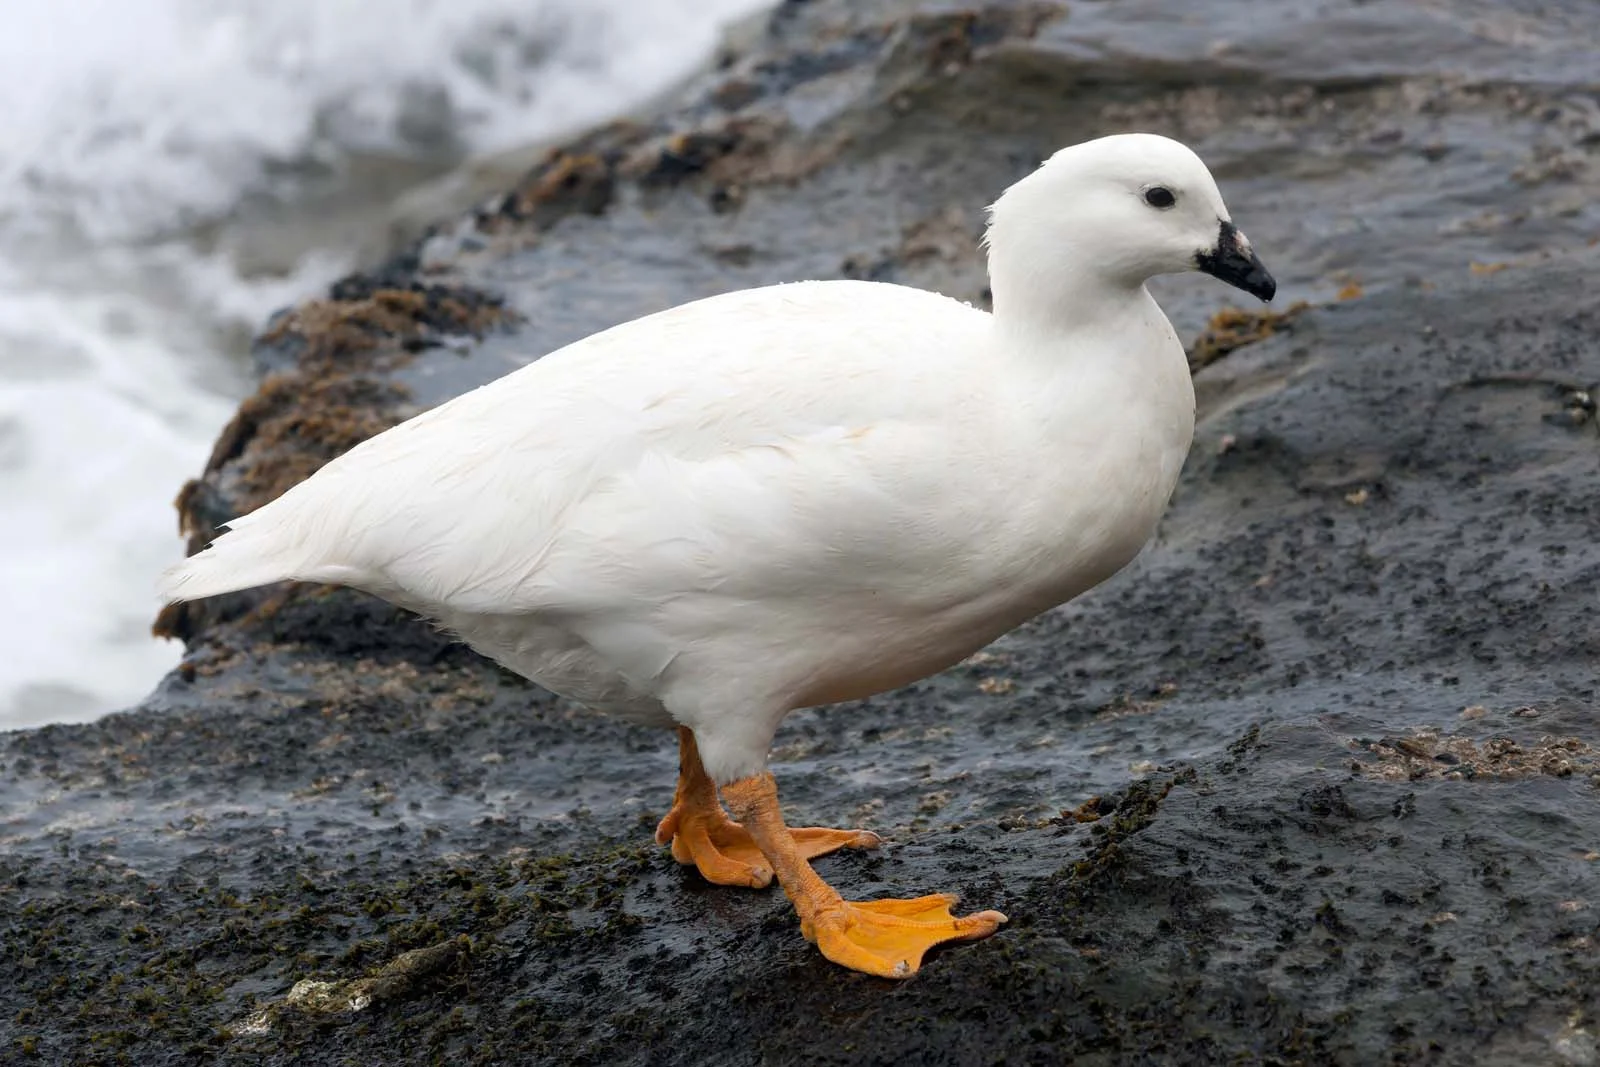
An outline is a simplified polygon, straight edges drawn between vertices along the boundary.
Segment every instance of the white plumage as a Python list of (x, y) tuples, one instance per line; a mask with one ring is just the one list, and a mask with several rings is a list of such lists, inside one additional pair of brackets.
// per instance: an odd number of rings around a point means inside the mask
[[(1161, 138), (1130, 134), (1064, 149), (995, 204), (988, 235), (995, 313), (912, 288), (855, 281), (805, 282), (731, 293), (650, 315), (589, 337), (364, 442), (270, 504), (229, 523), (230, 531), (163, 577), (168, 599), (193, 599), (282, 579), (340, 583), (367, 590), (439, 621), (479, 651), (556, 692), (641, 721), (690, 726), (712, 778), (723, 784), (761, 771), (777, 724), (792, 709), (880, 692), (949, 666), (1023, 621), (1084, 591), (1127, 563), (1149, 537), (1170, 496), (1193, 433), (1193, 395), (1182, 347), (1143, 283), (1154, 273), (1191, 269), (1218, 250), (1228, 215), (1205, 167), (1185, 147)], [(1158, 185), (1175, 193), (1175, 206), (1153, 207), (1147, 190)]]

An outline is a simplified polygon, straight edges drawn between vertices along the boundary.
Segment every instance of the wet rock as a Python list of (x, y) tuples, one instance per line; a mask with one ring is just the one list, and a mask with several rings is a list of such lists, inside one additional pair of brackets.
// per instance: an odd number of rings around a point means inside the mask
[[(779, 737), (774, 766), (796, 822), (870, 823), (888, 846), (822, 862), (851, 897), (952, 889), (1013, 919), (993, 940), (937, 952), (915, 980), (895, 985), (835, 969), (802, 941), (781, 894), (709, 887), (649, 842), (676, 768), (670, 737), (591, 716), (491, 666), (400, 611), (348, 591), (286, 585), (162, 615), (190, 654), (142, 707), (92, 723), (0, 737), (0, 1058), (43, 1063), (587, 1062), (592, 1063), (1595, 1063), (1599, 975), (1600, 786), (1595, 777), (1600, 529), (1596, 267), (1592, 12), (1578, 1), (1527, 7), (1165, 3), (986, 5), (784, 2), (666, 112), (602, 128), (550, 153), (516, 186), (385, 264), (270, 322), (256, 347), (262, 381), (179, 506), (195, 544), (371, 432), (603, 326), (715, 290), (853, 272), (985, 299), (976, 239), (985, 200), (1059, 144), (1132, 125), (1181, 135), (1213, 162), (1236, 214), (1294, 299), (1320, 303), (1287, 323), (1225, 315), (1197, 381), (1197, 444), (1158, 540), (1126, 573), (940, 676), (856, 705), (794, 715)], [(1195, 337), (1229, 295), (1203, 278), (1161, 285), (1182, 329)]]

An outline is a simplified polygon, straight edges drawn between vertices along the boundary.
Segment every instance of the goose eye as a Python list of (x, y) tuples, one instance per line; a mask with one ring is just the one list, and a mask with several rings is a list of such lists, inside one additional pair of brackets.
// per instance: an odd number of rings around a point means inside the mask
[(1162, 186), (1154, 186), (1144, 191), (1144, 199), (1147, 204), (1158, 209), (1167, 209), (1175, 205), (1176, 197), (1170, 189)]

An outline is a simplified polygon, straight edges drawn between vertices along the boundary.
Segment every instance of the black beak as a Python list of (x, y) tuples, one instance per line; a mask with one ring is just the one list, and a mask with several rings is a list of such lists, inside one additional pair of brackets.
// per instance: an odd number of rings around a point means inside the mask
[(1197, 253), (1196, 265), (1199, 270), (1247, 292), (1264, 301), (1271, 301), (1276, 291), (1276, 282), (1253, 251), (1248, 240), (1231, 222), (1223, 221), (1220, 225), (1218, 244), (1214, 249)]

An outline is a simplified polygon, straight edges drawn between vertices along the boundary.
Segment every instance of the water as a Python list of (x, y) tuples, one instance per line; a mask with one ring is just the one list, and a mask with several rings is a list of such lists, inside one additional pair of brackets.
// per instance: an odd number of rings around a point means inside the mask
[(0, 0), (0, 267), (0, 674), (0, 728), (89, 718), (138, 700), (179, 655), (179, 647), (149, 637), (155, 573), (181, 554), (171, 501), (184, 479), (200, 471), (215, 435), (250, 386), (243, 354), (248, 335), (271, 310), (326, 285), (380, 238), (384, 206), (400, 191), (474, 157), (539, 143), (642, 103), (705, 61), (724, 22), (763, 7), (766, 0), (404, 0), (376, 6), (361, 0), (63, 0), (47, 5)]

